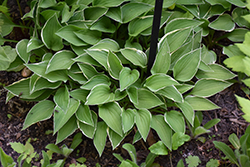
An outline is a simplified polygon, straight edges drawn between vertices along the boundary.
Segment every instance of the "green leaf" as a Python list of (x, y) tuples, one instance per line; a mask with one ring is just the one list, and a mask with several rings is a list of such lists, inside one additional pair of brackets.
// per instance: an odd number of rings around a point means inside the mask
[(147, 64), (147, 57), (145, 53), (140, 50), (138, 50), (134, 48), (124, 48), (126, 49), (122, 49), (120, 50), (123, 56), (133, 64), (137, 66), (139, 66), (143, 68), (145, 68)]
[(220, 119), (216, 118), (217, 119), (213, 119), (209, 121), (203, 126), (205, 129), (209, 129), (215, 125), (220, 122)]
[(138, 104), (138, 88), (137, 88), (133, 86), (132, 86), (127, 89), (126, 90), (126, 91), (131, 102), (135, 104)]
[(80, 132), (75, 135), (74, 136), (73, 140), (70, 146), (70, 148), (74, 150), (83, 140), (82, 139), (82, 135)]
[(186, 101), (191, 105), (193, 109), (197, 111), (201, 111), (210, 110), (218, 109), (221, 108), (209, 100), (205, 98), (193, 96), (188, 96), (185, 98), (185, 102)]
[(236, 6), (240, 7), (244, 7), (247, 5), (241, 0), (225, 0)]
[(97, 6), (112, 7), (119, 6), (121, 4), (126, 1), (129, 1), (127, 0), (93, 0), (92, 4), (94, 5), (92, 6)]
[(133, 20), (129, 23), (128, 27), (129, 35), (132, 36), (136, 37), (137, 36), (143, 31), (152, 26), (153, 20), (153, 16), (151, 15), (147, 15), (149, 16), (140, 17)]
[(109, 127), (121, 136), (123, 136), (122, 123), (122, 117), (121, 119), (122, 110), (117, 102), (111, 102), (113, 103), (109, 103), (99, 106), (99, 114), (100, 118), (102, 118)]
[(211, 68), (212, 71), (207, 71), (209, 72), (199, 70), (196, 75), (197, 78), (199, 79), (204, 78), (217, 79), (226, 80), (231, 79), (237, 76), (224, 67), (218, 64), (211, 64), (207, 66), (210, 68)]
[(104, 39), (100, 41), (96, 44), (88, 49), (93, 50), (99, 50), (97, 49), (102, 50), (107, 50), (114, 51), (114, 52), (119, 50), (119, 44), (115, 41), (111, 39), (108, 38)]
[(122, 20), (121, 7), (116, 7), (114, 8), (110, 8), (107, 13), (106, 16), (107, 16), (112, 19), (116, 21), (117, 22), (122, 23)]
[(206, 167), (218, 167), (220, 165), (220, 161), (216, 159), (211, 159), (207, 162)]
[(106, 8), (102, 6), (103, 7), (97, 7), (93, 6), (91, 7), (85, 8), (84, 10), (84, 14), (85, 20), (95, 21), (99, 19), (101, 16), (105, 15), (108, 10), (108, 8)]
[(7, 70), (12, 62), (14, 62), (15, 58), (16, 60), (17, 55), (16, 51), (9, 46), (1, 46), (0, 49), (0, 70), (2, 71)]
[(197, 167), (201, 162), (198, 156), (194, 156), (190, 155), (186, 158), (186, 161), (188, 165), (188, 167)]
[(110, 90), (109, 86), (105, 84), (101, 84), (94, 86), (91, 90), (88, 96), (87, 97), (85, 104), (86, 105), (97, 105), (107, 103), (114, 100), (114, 93), (111, 93)]
[(97, 119), (98, 119), (97, 115), (94, 111), (90, 111), (92, 112), (92, 119), (94, 123), (94, 126), (92, 126), (88, 124), (83, 123), (79, 121), (77, 121), (79, 129), (80, 129), (83, 134), (87, 137), (91, 139), (93, 139), (97, 126)]
[(51, 58), (49, 62), (46, 70), (46, 74), (47, 74), (53, 71), (68, 69), (69, 70), (74, 62), (72, 59), (77, 56), (71, 51), (65, 50), (61, 50), (63, 51), (60, 51), (54, 54), (52, 58)]
[(243, 42), (245, 37), (245, 35), (248, 31), (247, 29), (243, 28), (238, 28), (236, 29), (235, 29), (231, 32), (226, 35), (226, 37), (230, 40), (234, 42)]
[(232, 68), (233, 71), (245, 73), (245, 74), (250, 75), (250, 58), (246, 56), (234, 56), (229, 58), (224, 61), (224, 64), (226, 64), (228, 68)]
[(74, 98), (83, 102), (86, 102), (87, 94), (88, 96), (89, 92), (88, 90), (78, 89), (74, 89), (74, 90), (70, 92), (70, 96)]
[(133, 69), (131, 72), (130, 68), (126, 67), (122, 67), (124, 68), (120, 71), (119, 78), (120, 90), (122, 91), (128, 87), (129, 86), (136, 82), (138, 79), (140, 74), (139, 73), (136, 69)]
[(75, 62), (88, 63), (96, 66), (100, 66), (100, 64), (88, 54), (86, 53), (83, 47), (77, 47), (77, 49), (82, 50), (83, 50), (81, 54), (81, 51), (79, 54), (78, 51), (72, 48), (79, 56), (73, 59)]
[(98, 73), (94, 66), (90, 65), (92, 64), (84, 63), (77, 63), (77, 64), (81, 70), (84, 76), (88, 79), (89, 79), (97, 75), (98, 75)]
[(181, 146), (186, 142), (190, 140), (190, 136), (185, 134), (181, 132), (176, 132), (172, 137), (173, 144), (172, 142), (172, 144), (173, 150), (177, 150), (179, 146), (180, 147)]
[(232, 145), (233, 145), (235, 149), (240, 149), (241, 146), (240, 141), (236, 134), (234, 133), (232, 133), (229, 137), (228, 139)]
[(188, 81), (192, 79), (196, 73), (198, 69), (201, 57), (201, 49), (197, 49), (195, 50), (190, 52), (180, 58), (176, 63), (173, 70), (174, 74), (174, 78), (177, 80), (182, 81)]
[(59, 88), (56, 92), (56, 93), (53, 98), (54, 101), (58, 108), (59, 107), (63, 112), (67, 113), (66, 112), (69, 106), (70, 100), (69, 96), (69, 92), (67, 87), (66, 85), (63, 87)]
[(214, 64), (216, 61), (217, 56), (214, 51), (210, 50), (204, 46), (202, 47), (201, 60), (206, 64)]
[(186, 5), (200, 4), (203, 4), (204, 3), (203, 0), (188, 0), (190, 1), (182, 0), (177, 0), (176, 3)]
[(164, 119), (171, 128), (176, 132), (181, 132), (185, 134), (185, 122), (183, 117), (181, 113), (177, 111), (173, 110), (172, 110), (168, 112), (165, 112), (164, 117)]
[(27, 45), (27, 52), (31, 52), (30, 51), (38, 49), (44, 46), (44, 45), (40, 39), (36, 37), (32, 37), (29, 41)]
[(113, 52), (109, 52), (107, 62), (108, 67), (108, 71), (111, 77), (112, 77), (117, 80), (119, 79), (119, 77), (120, 73), (123, 68), (122, 63), (118, 57)]
[(193, 89), (193, 90), (189, 93), (195, 96), (204, 97), (208, 97), (213, 95), (223, 90), (232, 85), (233, 84), (222, 80), (208, 79), (202, 79), (198, 81), (197, 81)]
[(182, 95), (176, 88), (176, 87), (172, 85), (173, 86), (168, 86), (156, 92), (156, 94), (159, 94), (164, 96), (168, 98), (169, 99), (173, 100), (173, 101), (181, 103), (184, 102)]
[(249, 10), (245, 8), (246, 9), (244, 9), (237, 7), (232, 11), (232, 17), (234, 21), (238, 26), (243, 27), (248, 27), (249, 29), (250, 25), (249, 21), (246, 20), (250, 20), (246, 17), (249, 17)]
[(151, 108), (159, 106), (164, 104), (155, 94), (150, 91), (146, 89), (138, 89), (138, 104), (134, 104), (137, 109), (145, 108), (146, 109), (151, 109)]
[(182, 159), (180, 159), (177, 165), (177, 167), (184, 167), (184, 163)]
[(26, 39), (22, 39), (24, 40), (19, 41), (16, 46), (16, 51), (20, 58), (26, 63), (28, 63), (30, 58), (30, 55), (27, 50), (27, 46), (29, 41)]
[(25, 151), (25, 146), (19, 142), (11, 142), (10, 144), (13, 150), (20, 154), (24, 153), (26, 150)]
[(80, 104), (79, 108), (78, 109), (75, 114), (78, 120), (81, 121), (81, 122), (94, 127), (94, 123), (92, 117), (92, 113), (90, 109), (88, 108), (90, 107), (83, 104)]
[(135, 121), (135, 113), (136, 111), (131, 109), (127, 109), (127, 110), (122, 109), (122, 116), (121, 114), (122, 120), (122, 128), (124, 133), (125, 131), (125, 133), (129, 131), (134, 125)]
[(41, 0), (39, 3), (39, 7), (42, 8), (48, 8), (53, 6), (56, 5), (56, 0)]
[(249, 109), (250, 101), (246, 99), (236, 95), (235, 96), (240, 105), (242, 110), (244, 113), (244, 115), (242, 116), (246, 121), (250, 122), (250, 110)]
[(101, 65), (107, 70), (108, 69), (107, 60), (108, 56), (108, 52), (103, 50), (86, 50), (86, 53), (89, 55)]
[(100, 32), (111, 33), (115, 33), (116, 29), (116, 27), (111, 21), (108, 17), (103, 16), (90, 27), (90, 30), (96, 30)]
[(99, 154), (99, 156), (101, 156), (103, 151), (106, 144), (107, 130), (107, 125), (103, 122), (99, 122), (97, 123), (97, 127), (94, 137), (94, 144)]
[(169, 76), (165, 74), (154, 74), (152, 75), (146, 79), (146, 83), (143, 85), (146, 87), (151, 90), (151, 91), (156, 92), (168, 86), (177, 85), (178, 85), (178, 82), (174, 80), (174, 79)]
[(127, 96), (127, 92), (125, 91), (120, 91), (120, 89), (116, 89), (115, 92), (115, 101), (119, 101), (123, 99)]
[(230, 32), (234, 30), (235, 26), (235, 24), (232, 19), (230, 15), (228, 14), (224, 14), (222, 15), (221, 15), (215, 20), (208, 25), (211, 28), (217, 30)]
[(101, 37), (102, 33), (98, 31), (86, 29), (81, 30), (76, 32), (74, 32), (77, 37), (83, 41), (89, 44), (93, 45), (97, 43), (101, 40)]
[(80, 104), (80, 102), (72, 98), (70, 98), (70, 103), (68, 108), (66, 112), (66, 115), (59, 107), (55, 107), (55, 110), (58, 112), (54, 112), (54, 134), (65, 125), (72, 116), (77, 110)]
[(42, 29), (41, 34), (42, 40), (45, 45), (48, 49), (53, 49), (51, 50), (57, 51), (61, 50), (63, 47), (62, 39), (58, 36), (56, 34), (57, 31), (62, 27), (58, 21), (56, 14), (51, 17), (51, 18), (47, 20), (43, 28)]
[(230, 45), (226, 47), (223, 47), (223, 54), (227, 55), (229, 57), (237, 56), (244, 55), (244, 53), (240, 51), (240, 49), (235, 45)]
[(148, 11), (152, 9), (153, 7), (153, 6), (143, 3), (138, 3), (130, 2), (132, 3), (128, 3), (122, 6), (121, 9), (122, 23), (127, 23), (135, 18)]
[(146, 109), (139, 109), (141, 110), (137, 110), (135, 118), (135, 122), (138, 129), (141, 135), (144, 140), (145, 141), (146, 141), (150, 128), (150, 124), (152, 117), (151, 113)]
[(59, 29), (56, 33), (56, 35), (57, 35), (67, 41), (71, 44), (75, 45), (76, 46), (84, 46), (88, 44), (84, 42), (84, 41), (79, 38), (78, 37), (75, 33), (76, 32), (82, 30), (82, 28), (72, 25), (69, 25), (65, 26)]
[(210, 131), (210, 130), (203, 128), (205, 127), (199, 126), (196, 128), (195, 128), (194, 132), (194, 136), (195, 138), (199, 136), (200, 135), (207, 133), (211, 132)]
[(232, 150), (229, 146), (222, 142), (217, 141), (213, 141), (214, 144), (216, 148), (220, 150), (228, 157), (232, 164), (233, 163), (237, 165), (238, 166), (240, 165), (238, 164), (236, 156), (235, 156), (233, 151)]
[(113, 150), (117, 147), (119, 146), (123, 139), (124, 139), (125, 135), (120, 136), (120, 135), (113, 131), (112, 129), (108, 128), (108, 133), (109, 139), (112, 145)]
[(191, 105), (186, 101), (182, 102), (184, 103), (176, 103), (176, 104), (181, 110), (185, 117), (192, 126), (193, 126), (194, 122), (194, 120), (195, 114), (193, 109)]
[(77, 120), (75, 116), (72, 116), (59, 130), (57, 134), (56, 144), (60, 143), (62, 141), (73, 133), (75, 133), (73, 132), (77, 129), (77, 125), (76, 120)]
[(135, 148), (132, 144), (128, 143), (125, 143), (125, 145), (124, 143), (122, 147), (127, 150), (131, 158), (134, 163), (137, 163), (137, 158), (136, 154), (137, 156)]
[(151, 127), (156, 131), (159, 136), (161, 140), (165, 145), (165, 147), (166, 145), (171, 152), (172, 149), (172, 130), (166, 122), (165, 123), (164, 116), (162, 115), (153, 115), (152, 118), (151, 123)]
[(152, 68), (151, 67), (151, 72), (152, 74), (161, 73), (166, 74), (168, 72), (170, 65), (171, 61), (170, 50), (168, 43), (168, 40), (164, 40), (163, 44), (161, 44), (161, 47), (158, 52), (156, 56), (156, 58)]
[(110, 84), (110, 78), (103, 74), (99, 74), (101, 75), (96, 75), (89, 79), (85, 84), (80, 87), (82, 89), (90, 90), (95, 86), (99, 84), (105, 84), (109, 86), (110, 86), (111, 82)]
[(35, 123), (41, 121), (49, 119), (51, 117), (54, 110), (55, 105), (52, 101), (46, 100), (38, 103), (33, 107), (32, 108), (27, 115), (24, 122), (22, 130), (23, 130)]
[(158, 141), (158, 142), (149, 147), (150, 152), (155, 154), (158, 155), (168, 155), (168, 150), (162, 141)]
[(12, 22), (5, 14), (1, 13), (0, 14), (0, 33), (3, 37), (7, 35), (12, 32), (13, 28), (16, 26), (18, 26)]

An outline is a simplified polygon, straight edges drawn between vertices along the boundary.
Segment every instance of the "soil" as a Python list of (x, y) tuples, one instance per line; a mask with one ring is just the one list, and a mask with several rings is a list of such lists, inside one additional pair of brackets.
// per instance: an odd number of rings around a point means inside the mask
[[(203, 167), (211, 159), (216, 159), (220, 160), (220, 166), (234, 166), (228, 161), (223, 159), (224, 154), (214, 147), (213, 141), (221, 141), (232, 147), (228, 139), (230, 134), (234, 133), (239, 137), (243, 135), (248, 124), (241, 116), (243, 113), (238, 107), (234, 94), (236, 94), (244, 97), (245, 95), (241, 88), (243, 86), (237, 83), (232, 86), (217, 94), (209, 99), (222, 108), (203, 112), (204, 119), (202, 123), (203, 125), (211, 119), (218, 118), (222, 120), (217, 125), (211, 128), (211, 132), (201, 136), (205, 138), (205, 142), (203, 143), (197, 139), (193, 139), (174, 151), (165, 156), (159, 156), (154, 161), (164, 167), (175, 167), (180, 159), (184, 159), (191, 155), (200, 157), (201, 162), (199, 166)], [(5, 103), (6, 95), (7, 91), (3, 87), (21, 79), (22, 77), (20, 72), (10, 72), (0, 71), (0, 91), (0, 147), (16, 161), (19, 155), (10, 147), (10, 142), (20, 142), (24, 144), (31, 137), (31, 143), (38, 154), (40, 159), (42, 158), (42, 150), (45, 150), (46, 145), (50, 143), (55, 143), (57, 137), (50, 134), (45, 134), (49, 130), (53, 130), (53, 123), (52, 119), (35, 124), (25, 130), (21, 131), (23, 123), (28, 112), (35, 103), (33, 102), (22, 101), (17, 97), (12, 98), (8, 103)], [(77, 158), (82, 157), (86, 158), (85, 164), (90, 167), (94, 166), (98, 163), (102, 166), (110, 167), (117, 166), (121, 163), (111, 154), (116, 153), (121, 154), (124, 159), (130, 158), (128, 154), (121, 146), (125, 143), (132, 143), (134, 132), (132, 131), (116, 149), (112, 151), (111, 143), (107, 140), (106, 146), (102, 156), (100, 158), (93, 144), (93, 141), (83, 136), (83, 141), (66, 160), (66, 166), (75, 162)], [(135, 145), (137, 153), (137, 160), (138, 164), (144, 162), (149, 152), (148, 148), (149, 144), (139, 140)], [(15, 0), (8, 2), (11, 7), (10, 13), (14, 20), (20, 20), (21, 16)], [(25, 38), (25, 33), (20, 35), (20, 29), (17, 28), (14, 34), (10, 34), (7, 38), (18, 40)], [(74, 136), (78, 131), (58, 145), (61, 146), (65, 144), (69, 146)], [(28, 12), (27, 0), (20, 0), (22, 11)], [(218, 56), (221, 57), (221, 48), (216, 48), (215, 50)], [(53, 160), (56, 160), (63, 157), (54, 153)], [(33, 165), (40, 166), (39, 159), (37, 161), (33, 161)], [(225, 40), (225, 44), (229, 44)], [(153, 130), (156, 139), (157, 137)], [(10, 44), (14, 47), (13, 43)]]

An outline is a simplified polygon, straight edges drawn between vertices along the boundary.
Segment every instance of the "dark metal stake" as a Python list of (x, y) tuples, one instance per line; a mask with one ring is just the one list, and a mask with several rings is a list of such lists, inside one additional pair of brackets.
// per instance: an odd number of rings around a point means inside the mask
[(161, 17), (162, 10), (163, 0), (156, 0), (155, 3), (155, 8), (154, 12), (153, 25), (151, 35), (151, 39), (149, 55), (147, 70), (147, 76), (151, 75), (150, 74), (150, 71), (153, 65), (156, 55), (156, 54), (158, 39), (160, 25)]

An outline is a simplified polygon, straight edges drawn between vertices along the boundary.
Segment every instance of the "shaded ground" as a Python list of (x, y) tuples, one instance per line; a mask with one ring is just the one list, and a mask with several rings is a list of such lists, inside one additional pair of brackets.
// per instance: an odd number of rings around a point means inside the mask
[[(212, 142), (215, 140), (224, 142), (229, 145), (228, 136), (233, 133), (235, 133), (239, 137), (243, 135), (248, 124), (241, 117), (242, 113), (237, 106), (237, 102), (234, 96), (235, 93), (241, 96), (245, 96), (246, 95), (241, 91), (239, 83), (234, 85), (210, 98), (214, 103), (221, 107), (221, 109), (203, 112), (204, 119), (203, 124), (214, 118), (220, 118), (221, 120), (216, 126), (210, 129), (211, 133), (202, 136), (206, 138), (205, 144), (195, 139), (193, 139), (186, 143), (177, 150), (172, 152), (170, 155), (157, 157), (156, 160), (161, 166), (166, 167), (175, 166), (180, 159), (185, 159), (190, 155), (194, 155), (198, 156), (202, 162), (199, 166), (205, 166), (208, 161), (213, 158), (221, 160), (220, 162), (221, 166), (231, 166), (228, 162), (221, 159), (222, 153), (214, 147)], [(16, 161), (19, 155), (11, 149), (9, 142), (20, 142), (24, 144), (31, 137), (31, 143), (42, 159), (41, 151), (45, 150), (45, 146), (50, 143), (55, 143), (56, 137), (51, 134), (45, 135), (48, 130), (53, 130), (53, 121), (51, 120), (40, 122), (30, 127), (23, 131), (21, 131), (26, 114), (35, 103), (22, 101), (15, 97), (5, 104), (6, 92), (2, 85), (8, 85), (22, 78), (20, 73), (6, 72), (0, 72), (0, 135), (0, 146), (7, 154), (12, 156)], [(102, 157), (99, 157), (97, 152), (93, 145), (93, 141), (83, 136), (83, 141), (70, 156), (67, 160), (67, 164), (75, 162), (75, 158), (84, 157), (88, 160), (84, 163), (90, 167), (94, 166), (98, 163), (102, 166), (116, 166), (120, 163), (112, 154), (113, 152), (121, 154), (125, 158), (129, 158), (127, 152), (120, 147), (125, 142), (132, 142), (133, 138), (133, 134), (131, 134), (123, 141), (119, 147), (112, 151), (111, 143), (108, 140)], [(149, 152), (147, 149), (150, 145), (139, 140), (135, 145), (137, 152), (137, 160), (139, 164), (145, 161), (146, 157)], [(16, 3), (16, 1), (9, 1), (11, 16), (16, 20), (20, 19), (20, 13)], [(15, 33), (11, 33), (7, 38), (18, 40), (22, 39), (26, 37), (25, 33), (21, 32), (19, 28), (15, 28)], [(27, 4), (27, 0), (20, 0), (21, 7), (23, 12), (28, 12)], [(69, 146), (74, 135), (73, 135), (58, 145), (65, 144)], [(220, 55), (222, 49), (215, 49), (217, 55)], [(62, 157), (56, 154), (53, 159), (55, 160)], [(39, 161), (33, 164), (39, 166)], [(14, 43), (10, 45), (14, 47)]]

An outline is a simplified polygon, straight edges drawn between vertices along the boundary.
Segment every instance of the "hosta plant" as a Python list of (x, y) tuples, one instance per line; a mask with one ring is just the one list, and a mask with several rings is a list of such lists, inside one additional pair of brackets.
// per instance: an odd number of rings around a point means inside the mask
[(174, 132), (184, 136), (186, 129), (186, 121), (191, 127), (194, 126), (195, 111), (213, 110), (219, 107), (206, 98), (228, 87), (233, 83), (227, 82), (236, 76), (222, 66), (216, 63), (216, 54), (201, 45), (202, 30), (197, 29), (204, 21), (183, 17), (186, 11), (182, 11), (180, 17), (175, 16), (177, 12), (169, 9), (175, 3), (181, 5), (186, 3), (182, 1), (164, 1), (160, 29), (158, 48), (155, 60), (149, 74), (147, 72), (148, 54), (154, 6), (154, 0), (85, 0), (75, 1), (35, 0), (31, 2), (32, 7), (30, 12), (25, 15), (23, 19), (32, 19), (34, 23), (33, 33), (30, 39), (23, 39), (17, 43), (16, 52), (25, 66), (34, 73), (30, 76), (4, 88), (8, 89), (7, 101), (14, 96), (18, 96), (20, 99), (39, 102), (28, 112), (23, 126), (23, 130), (39, 121), (47, 120), (53, 116), (54, 132), (57, 136), (56, 143), (60, 143), (78, 128), (84, 135), (92, 139), (100, 156), (103, 152), (107, 137), (111, 141), (113, 149), (117, 147), (124, 138), (133, 128), (137, 131), (136, 136), (146, 141), (150, 129), (154, 129), (166, 148), (171, 151), (173, 143), (172, 138)]

